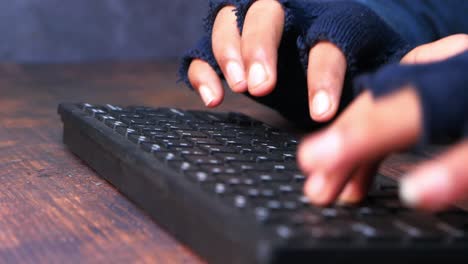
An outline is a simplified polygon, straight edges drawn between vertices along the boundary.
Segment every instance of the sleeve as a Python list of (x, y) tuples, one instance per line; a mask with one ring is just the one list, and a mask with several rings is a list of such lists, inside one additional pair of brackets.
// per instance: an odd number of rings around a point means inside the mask
[(409, 85), (417, 90), (423, 112), (423, 132), (419, 144), (421, 146), (429, 144), (449, 143), (468, 136), (468, 92), (466, 84), (468, 83), (468, 76), (466, 71), (468, 68), (468, 51), (444, 61), (428, 64), (408, 65), (392, 64), (384, 67), (374, 74), (364, 75), (357, 78), (355, 87), (359, 90), (368, 89), (372, 92), (373, 96), (377, 98), (387, 95)]
[(353, 0), (356, 2), (363, 4), (371, 9), (413, 46), (418, 46), (451, 35), (459, 33), (468, 33), (468, 18), (467, 20), (468, 1), (464, 0), (451, 0), (447, 1), (433, 0)]

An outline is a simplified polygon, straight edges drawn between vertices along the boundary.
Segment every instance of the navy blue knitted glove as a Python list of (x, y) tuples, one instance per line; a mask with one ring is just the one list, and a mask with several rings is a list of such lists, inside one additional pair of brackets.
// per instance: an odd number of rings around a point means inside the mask
[(353, 75), (360, 72), (364, 72), (370, 69), (375, 69), (382, 64), (398, 60), (411, 49), (409, 44), (404, 40), (391, 28), (373, 11), (369, 8), (361, 4), (350, 1), (321, 1), (299, 0), (286, 0), (284, 5), (294, 17), (293, 24), (301, 34), (298, 39), (298, 46), (300, 50), (301, 58), (305, 67), (307, 64), (307, 56), (311, 47), (320, 41), (324, 40), (334, 43), (346, 56), (348, 67), (348, 73)]
[(419, 144), (420, 146), (430, 143), (449, 143), (468, 135), (468, 76), (467, 72), (468, 66), (468, 51), (444, 61), (430, 64), (410, 65), (403, 65), (395, 64), (386, 66), (374, 74), (361, 76), (356, 79), (356, 88), (360, 90), (365, 89), (369, 89), (375, 97), (380, 97), (400, 89), (409, 85), (415, 88), (420, 98), (423, 111), (423, 134)]
[[(291, 0), (279, 0), (285, 11), (285, 25), (283, 36), (278, 53), (278, 79), (277, 84), (273, 92), (266, 96), (254, 99), (276, 109), (287, 118), (297, 123), (308, 127), (318, 125), (309, 118), (307, 83), (305, 70), (308, 62), (308, 54), (311, 47), (321, 40), (326, 40), (333, 43), (342, 50), (346, 57), (348, 66), (345, 85), (340, 103), (340, 111), (354, 98), (350, 81), (357, 74), (373, 70), (385, 63), (397, 60), (410, 49), (405, 41), (371, 10), (363, 5), (348, 1)], [(242, 30), (243, 22), (250, 6), (255, 0), (233, 0), (229, 1), (214, 0), (210, 2), (210, 12), (205, 22), (207, 34), (194, 49), (190, 51), (184, 56), (180, 73), (181, 78), (190, 87), (187, 75), (189, 64), (195, 57), (207, 61), (218, 73), (221, 78), (223, 77), (211, 50), (210, 35), (217, 12), (223, 7), (229, 4), (235, 6), (240, 30)]]

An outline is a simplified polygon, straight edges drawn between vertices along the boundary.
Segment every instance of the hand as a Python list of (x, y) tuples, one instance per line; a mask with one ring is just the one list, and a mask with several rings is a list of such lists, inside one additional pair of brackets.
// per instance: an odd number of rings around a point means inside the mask
[[(245, 18), (242, 35), (239, 33), (233, 6), (227, 6), (221, 9), (216, 17), (212, 32), (212, 47), (215, 58), (222, 71), (231, 90), (238, 93), (248, 92), (254, 96), (264, 96), (272, 92), (275, 87), (277, 79), (277, 71), (278, 49), (282, 38), (285, 21), (285, 12), (281, 4), (275, 0), (260, 0), (253, 3), (249, 9)], [(312, 47), (309, 53), (308, 74), (308, 88), (310, 112), (312, 119), (320, 122), (330, 120), (336, 113), (339, 105), (346, 69), (346, 60), (342, 51), (336, 46), (330, 42), (322, 41)], [(216, 107), (222, 102), (224, 94), (221, 79), (208, 63), (199, 59), (194, 59), (190, 65), (188, 75), (190, 83), (200, 94), (207, 107)]]
[[(422, 134), (422, 109), (419, 96), (414, 87), (406, 86), (399, 90), (379, 98), (374, 98), (368, 90), (358, 97), (330, 127), (305, 139), (298, 150), (298, 163), (309, 176), (304, 188), (305, 193), (314, 204), (326, 205), (336, 200), (343, 203), (357, 203), (365, 197), (374, 175), (381, 161), (392, 152), (404, 150), (416, 143)], [(466, 162), (468, 155), (468, 139), (454, 145), (446, 152), (435, 159), (421, 164), (402, 179), (400, 183), (400, 197), (409, 206), (429, 210), (441, 210), (456, 202), (468, 199), (468, 166)], [(429, 63), (446, 59), (464, 51), (468, 50), (468, 36), (462, 34), (452, 36), (433, 43), (421, 46), (408, 53), (402, 60), (402, 64)]]

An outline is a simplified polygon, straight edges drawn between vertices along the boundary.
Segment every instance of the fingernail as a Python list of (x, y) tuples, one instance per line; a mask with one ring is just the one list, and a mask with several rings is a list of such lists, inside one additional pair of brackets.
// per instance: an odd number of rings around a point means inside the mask
[(199, 88), (199, 92), (201, 96), (201, 97), (204, 102), (206, 106), (210, 106), (211, 103), (215, 100), (215, 96), (211, 89), (207, 86), (205, 85), (201, 85)]
[(315, 115), (320, 116), (326, 113), (330, 110), (331, 106), (331, 100), (329, 95), (326, 91), (322, 90), (316, 92), (312, 102), (312, 110), (314, 114)]
[(265, 69), (263, 65), (259, 63), (255, 63), (250, 67), (249, 74), (249, 79), (248, 83), (250, 87), (254, 87), (258, 86), (263, 83), (267, 80), (267, 75)]
[(228, 76), (231, 81), (232, 85), (234, 85), (241, 82), (245, 80), (244, 71), (239, 63), (238, 63), (234, 61), (230, 61), (227, 65), (226, 68)]
[(325, 190), (326, 182), (325, 175), (320, 173), (316, 174), (315, 174), (308, 179), (307, 184), (306, 190), (305, 190), (308, 197), (312, 199), (312, 201), (316, 201), (320, 199), (320, 198), (323, 193), (324, 188)]
[(426, 202), (426, 197), (430, 199), (430, 195), (434, 195), (434, 198), (439, 200), (444, 198), (436, 194), (442, 193), (449, 188), (448, 173), (445, 168), (438, 166), (430, 166), (419, 171), (414, 174), (403, 177), (400, 181), (399, 196), (404, 204), (409, 207), (418, 207), (422, 206), (422, 203)]

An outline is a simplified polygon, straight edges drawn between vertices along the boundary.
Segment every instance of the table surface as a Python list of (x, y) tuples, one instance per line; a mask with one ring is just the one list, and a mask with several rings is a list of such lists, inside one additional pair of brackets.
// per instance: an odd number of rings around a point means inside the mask
[[(24, 65), (0, 64), (0, 263), (69, 263), (84, 262), (97, 263), (101, 262), (118, 263), (203, 263), (204, 261), (186, 247), (175, 240), (163, 230), (147, 215), (68, 151), (62, 143), (62, 125), (56, 111), (59, 102), (79, 102), (166, 106), (196, 109), (205, 109), (197, 95), (176, 82), (176, 62), (140, 62), (136, 63), (106, 63), (81, 65)], [(278, 127), (287, 127), (288, 123), (275, 112), (250, 100), (244, 96), (228, 93), (222, 107), (216, 110), (240, 111)], [(381, 169), (384, 174), (397, 177), (417, 161), (416, 156), (396, 156), (387, 161)]]

